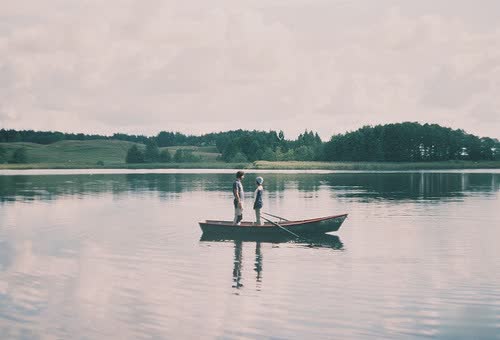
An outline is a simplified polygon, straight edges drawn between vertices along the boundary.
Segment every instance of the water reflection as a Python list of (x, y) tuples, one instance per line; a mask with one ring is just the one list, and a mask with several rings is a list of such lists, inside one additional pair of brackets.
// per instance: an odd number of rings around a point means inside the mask
[(7, 270), (8, 267), (12, 264), (14, 255), (14, 250), (11, 244), (4, 241), (0, 239), (0, 272), (3, 271)]
[[(239, 289), (243, 287), (242, 279), (243, 253), (243, 241), (239, 240), (234, 240), (234, 250), (233, 273), (233, 283), (232, 288)], [(260, 291), (262, 282), (263, 258), (261, 247), (261, 242), (255, 242), (255, 255), (254, 270), (256, 273), (256, 290)]]
[[(326, 234), (299, 240), (288, 234), (239, 238), (203, 235), (200, 240), (199, 220), (232, 216), (231, 186), (233, 174), (164, 174), (21, 176), (0, 176), (0, 339), (40, 338), (67, 339), (73, 336), (88, 339), (200, 338), (314, 338), (395, 339), (412, 337), (457, 338), (495, 338), (500, 329), (500, 281), (498, 240), (500, 236), (498, 208), (500, 173), (333, 173), (329, 174), (266, 174), (266, 210), (290, 218), (322, 216), (327, 212), (350, 213), (350, 220), (339, 231), (339, 236)], [(245, 186), (251, 196), (252, 176), (248, 175)], [(252, 216), (251, 207), (247, 206), (247, 218)]]
[[(463, 198), (469, 192), (497, 192), (500, 188), (498, 181), (499, 174), (450, 173), (422, 173), (396, 173), (362, 174), (355, 176), (352, 174), (340, 174), (333, 177), (327, 181), (330, 186), (339, 189), (346, 187), (350, 189), (339, 193), (337, 197), (354, 198), (363, 198), (363, 200), (384, 199), (393, 199), (404, 200), (413, 199), (436, 200), (444, 198)], [(352, 190), (352, 188), (358, 188), (358, 190)]]
[(215, 244), (218, 242), (234, 242), (232, 281), (232, 287), (238, 290), (244, 287), (242, 274), (243, 262), (243, 249), (244, 245), (248, 247), (255, 247), (254, 271), (256, 272), (256, 290), (261, 290), (262, 286), (263, 258), (262, 243), (283, 244), (288, 244), (295, 247), (320, 248), (328, 248), (336, 250), (344, 250), (344, 245), (336, 235), (326, 234), (315, 235), (304, 237), (298, 239), (290, 235), (267, 235), (263, 236), (259, 235), (251, 236), (253, 235), (237, 236), (220, 236), (212, 234), (203, 234), (199, 242), (206, 242)]
[(302, 236), (299, 239), (283, 232), (283, 234), (263, 235), (245, 235), (241, 236), (237, 235), (233, 236), (227, 235), (207, 234), (203, 234), (200, 239), (201, 242), (231, 242), (258, 243), (287, 244), (296, 247), (319, 248), (330, 248), (336, 250), (341, 250), (345, 247), (338, 235), (324, 234)]
[[(442, 198), (462, 198), (470, 192), (493, 193), (500, 190), (500, 174), (494, 173), (420, 173), (341, 173), (319, 174), (263, 174), (266, 178), (266, 192), (273, 197), (280, 197), (287, 190), (297, 190), (314, 199), (316, 193), (326, 188), (334, 188), (338, 198), (360, 198), (364, 200), (383, 199), (417, 199), (434, 200)], [(53, 200), (63, 196), (76, 196), (91, 195), (109, 192), (118, 195), (134, 192), (153, 192), (162, 197), (172, 197), (166, 194), (199, 191), (211, 192), (216, 191), (230, 192), (230, 185), (234, 176), (230, 174), (113, 174), (99, 174), (95, 175), (54, 175), (0, 176), (0, 202), (13, 201)], [(250, 175), (245, 184), (246, 188), (253, 189)]]
[(263, 261), (263, 257), (261, 249), (261, 242), (256, 242), (255, 255), (255, 263), (254, 270), (255, 270), (257, 274), (256, 273), (257, 290), (260, 290), (261, 286), (263, 265), (262, 266)]
[(233, 286), (231, 287), (238, 289), (244, 286), (241, 282), (242, 278), (242, 258), (243, 260), (242, 251), (242, 241), (235, 241), (234, 250), (233, 272)]

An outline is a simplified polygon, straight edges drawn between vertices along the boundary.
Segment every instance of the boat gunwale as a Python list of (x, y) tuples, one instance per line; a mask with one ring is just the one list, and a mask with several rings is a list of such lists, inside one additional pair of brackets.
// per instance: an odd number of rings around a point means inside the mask
[[(246, 228), (250, 227), (269, 228), (277, 228), (277, 226), (270, 223), (266, 223), (262, 225), (256, 225), (251, 222), (241, 222), (245, 225), (236, 225), (230, 221), (208, 220), (203, 221), (205, 222), (199, 222), (200, 225), (211, 227), (233, 227)], [(299, 225), (300, 226), (324, 221), (343, 217), (347, 219), (348, 213), (345, 214), (335, 215), (303, 220), (289, 221), (279, 222), (279, 226), (293, 227)]]

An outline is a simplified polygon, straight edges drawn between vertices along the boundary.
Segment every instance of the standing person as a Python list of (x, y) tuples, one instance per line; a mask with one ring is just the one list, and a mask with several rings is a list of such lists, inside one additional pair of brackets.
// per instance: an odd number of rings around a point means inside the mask
[(261, 220), (261, 209), (263, 205), (262, 195), (263, 191), (263, 181), (264, 181), (262, 177), (257, 177), (256, 180), (257, 189), (256, 190), (254, 196), (255, 197), (253, 209), (255, 210), (256, 221), (255, 225), (262, 225)]
[(244, 193), (243, 186), (241, 181), (243, 180), (245, 175), (243, 171), (238, 171), (236, 174), (236, 179), (233, 185), (233, 192), (234, 200), (233, 202), (235, 211), (233, 223), (236, 225), (240, 225), (243, 217), (243, 203)]

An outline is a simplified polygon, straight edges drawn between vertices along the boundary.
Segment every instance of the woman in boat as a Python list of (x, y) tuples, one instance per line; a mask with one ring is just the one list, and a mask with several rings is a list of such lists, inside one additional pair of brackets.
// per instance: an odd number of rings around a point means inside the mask
[(242, 181), (245, 175), (243, 171), (238, 171), (236, 174), (236, 179), (233, 183), (233, 194), (234, 198), (233, 203), (235, 212), (234, 213), (234, 218), (233, 223), (236, 225), (240, 225), (243, 217), (243, 203), (244, 191)]
[(261, 209), (263, 205), (262, 195), (263, 191), (263, 181), (264, 181), (262, 177), (257, 177), (256, 180), (256, 184), (257, 188), (254, 195), (255, 199), (253, 208), (255, 211), (256, 220), (255, 224), (258, 225), (262, 225), (261, 220)]

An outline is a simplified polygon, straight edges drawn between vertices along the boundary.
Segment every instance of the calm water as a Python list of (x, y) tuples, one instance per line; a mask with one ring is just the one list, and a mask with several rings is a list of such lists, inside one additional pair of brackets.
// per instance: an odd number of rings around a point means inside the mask
[[(500, 339), (500, 171), (399, 173), (260, 173), (265, 179), (264, 207), (267, 211), (293, 219), (349, 212), (349, 217), (337, 233), (308, 241), (290, 241), (281, 243), (208, 240), (203, 240), (197, 222), (203, 219), (232, 219), (231, 191), (232, 173), (213, 173), (89, 174), (86, 170), (80, 174), (60, 172), (56, 175), (4, 172), (0, 177), (0, 339), (172, 339), (176, 338), (377, 339), (427, 338), (446, 339)], [(253, 217), (250, 198), (255, 174), (248, 173), (244, 183), (247, 195), (245, 219)]]

